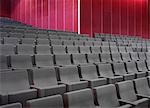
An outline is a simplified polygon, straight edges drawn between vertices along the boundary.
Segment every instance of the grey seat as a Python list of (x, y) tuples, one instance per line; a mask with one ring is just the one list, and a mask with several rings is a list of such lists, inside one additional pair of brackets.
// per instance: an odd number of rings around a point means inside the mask
[(118, 49), (118, 47), (114, 46), (112, 46), (110, 47), (111, 53), (115, 53), (119, 52)]
[(82, 80), (88, 81), (89, 82), (89, 86), (92, 88), (98, 86), (104, 85), (107, 84), (107, 79), (105, 78), (101, 78), (98, 74), (97, 69), (95, 65), (88, 65), (84, 66), (80, 66), (81, 76), (82, 76)]
[(71, 60), (71, 55), (69, 54), (56, 54), (54, 55), (55, 59), (55, 65), (57, 66), (61, 66), (72, 65)]
[(126, 47), (126, 51), (129, 53), (134, 51), (133, 50), (132, 47)]
[(15, 44), (13, 45), (19, 44), (19, 39), (17, 38), (4, 38), (4, 44)]
[(150, 99), (150, 89), (147, 78), (146, 77), (144, 78), (139, 78), (134, 80), (136, 91), (139, 96), (145, 97)]
[(148, 70), (150, 70), (150, 60), (146, 60), (146, 62)]
[(109, 46), (101, 46), (102, 53), (110, 53), (111, 52)]
[(67, 91), (71, 91), (76, 90), (83, 89), (88, 87), (88, 82), (86, 81), (80, 81), (78, 70), (77, 66), (67, 66), (63, 67), (59, 67), (59, 71), (60, 79), (59, 77), (60, 83), (66, 84), (67, 88)]
[(16, 70), (12, 71), (4, 72), (0, 73), (1, 83), (0, 81), (1, 86), (0, 91), (1, 93), (0, 98), (1, 102), (0, 104), (12, 103), (19, 102), (23, 103), (24, 104), (26, 100), (35, 98), (37, 97), (37, 93), (36, 89), (30, 89), (29, 81), (28, 76), (28, 74), (26, 70)]
[(48, 39), (48, 34), (46, 33), (40, 33), (36, 35), (38, 36), (36, 37), (43, 39)]
[(87, 54), (88, 63), (100, 63), (100, 61), (99, 54), (93, 53), (91, 54)]
[(101, 53), (101, 50), (99, 46), (94, 46), (92, 47), (91, 48), (91, 52), (94, 53)]
[(63, 94), (66, 90), (66, 89), (65, 85), (61, 84), (63, 85), (58, 85), (57, 79), (56, 76), (55, 68), (53, 67), (49, 68), (47, 68), (33, 69), (31, 74), (32, 74), (33, 77), (30, 77), (31, 79), (32, 84), (31, 87), (37, 89), (38, 93), (38, 97), (42, 97), (47, 96), (58, 94)]
[(77, 46), (67, 46), (67, 52), (70, 54), (74, 54), (79, 53), (79, 50)]
[(119, 46), (118, 48), (120, 53), (126, 53), (126, 48), (122, 46), (121, 47)]
[(137, 67), (140, 72), (150, 72), (150, 69), (149, 71), (146, 65), (146, 62), (142, 60), (135, 62), (137, 63)]
[(8, 69), (9, 64), (8, 63), (8, 57), (4, 55), (0, 55), (0, 70)]
[(124, 62), (128, 62), (132, 60), (131, 59), (130, 54), (126, 52), (127, 53), (121, 53), (122, 58)]
[(10, 55), (15, 54), (15, 50), (13, 45), (9, 44), (4, 44), (6, 45), (0, 45), (0, 54), (3, 55)]
[(24, 36), (26, 38), (37, 38), (37, 34), (35, 33), (25, 33)]
[(78, 65), (82, 65), (87, 64), (87, 60), (85, 54), (72, 54), (73, 64)]
[(146, 57), (145, 52), (138, 52), (139, 59), (142, 60), (146, 60)]
[(56, 46), (52, 46), (52, 50), (53, 54), (65, 54), (66, 52), (66, 47), (64, 46), (58, 45), (54, 45)]
[(150, 59), (150, 52), (146, 52), (146, 56), (149, 61)]
[(56, 45), (62, 45), (62, 41), (59, 39), (51, 39), (50, 42), (51, 42), (51, 46)]
[(127, 71), (126, 71), (124, 63), (113, 63), (113, 64), (115, 75), (119, 75), (124, 77), (124, 80), (131, 80), (135, 78), (135, 74), (131, 73), (127, 73)]
[(136, 107), (137, 108), (148, 108), (148, 99), (146, 98), (142, 98), (138, 97), (135, 93), (134, 86), (132, 81), (123, 81), (125, 82), (120, 82), (117, 84), (119, 92), (119, 95), (121, 99), (120, 101), (122, 101), (130, 104)]
[(137, 61), (139, 60), (138, 53), (137, 52), (133, 52), (131, 53), (130, 53), (132, 60)]
[(46, 54), (44, 55), (48, 54), (52, 54), (51, 51), (51, 47), (47, 45), (37, 45), (36, 48), (36, 53), (39, 54)]
[(22, 44), (29, 44), (34, 45), (35, 43), (35, 39), (33, 38), (22, 38), (21, 41)]
[(102, 42), (102, 46), (107, 46), (105, 47), (109, 46), (109, 42)]
[(66, 108), (96, 108), (96, 106), (94, 104), (94, 99), (93, 94), (91, 89), (85, 89), (76, 91), (69, 92), (64, 94), (64, 103)]
[(10, 58), (11, 64), (11, 68), (16, 69), (23, 69), (21, 68), (29, 69), (33, 67), (32, 64), (32, 60), (30, 55), (13, 55), (9, 56)]
[(95, 95), (98, 105), (102, 108), (130, 108), (133, 107), (129, 104), (126, 104), (122, 105), (122, 104), (119, 100), (117, 96), (117, 93), (115, 85), (111, 84), (102, 86), (98, 87), (95, 87), (94, 89), (94, 93), (96, 96)]
[(100, 54), (101, 62), (108, 63), (110, 62), (111, 64), (112, 61), (110, 53), (102, 53)]
[(74, 45), (74, 41), (72, 40), (64, 40), (63, 43), (63, 45), (68, 46), (73, 46)]
[(115, 62), (122, 62), (121, 56), (120, 53), (113, 53), (111, 54), (112, 56), (112, 60)]
[(30, 45), (18, 45), (16, 46), (17, 50), (17, 54), (29, 55), (33, 55), (34, 53), (34, 46)]
[(93, 46), (93, 41), (85, 41), (84, 44), (86, 46)]
[(50, 96), (37, 99), (35, 99), (27, 101), (27, 104), (28, 108), (64, 108), (63, 105), (64, 107), (62, 96), (60, 95), (53, 95), (55, 96)]
[(80, 53), (83, 54), (87, 54), (91, 53), (90, 47), (88, 46), (80, 46), (79, 49), (80, 49)]
[(75, 46), (83, 46), (84, 45), (84, 41), (74, 41)]
[(99, 41), (95, 41), (93, 42), (94, 46), (101, 46), (101, 42)]
[(137, 78), (144, 77), (146, 76), (146, 72), (139, 72), (137, 69), (135, 61), (130, 61), (132, 62), (126, 62), (126, 66), (128, 74), (129, 73), (134, 73), (135, 74)]
[(22, 108), (22, 105), (19, 103), (11, 103), (13, 104), (8, 104), (0, 106), (0, 108)]
[(123, 80), (123, 77), (118, 75), (114, 75), (111, 65), (112, 64), (98, 64), (98, 70), (100, 74), (101, 77), (107, 78), (108, 82), (111, 83), (115, 83)]
[(34, 55), (36, 67), (47, 67), (54, 66), (54, 64), (53, 55)]
[(23, 33), (15, 32), (10, 32), (9, 35), (9, 37), (14, 38), (23, 38), (24, 37)]
[(50, 43), (48, 39), (37, 39), (37, 45), (50, 45)]

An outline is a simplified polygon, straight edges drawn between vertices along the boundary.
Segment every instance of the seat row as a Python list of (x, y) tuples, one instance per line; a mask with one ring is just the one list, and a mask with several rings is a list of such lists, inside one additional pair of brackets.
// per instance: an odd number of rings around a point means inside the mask
[[(45, 108), (49, 107), (62, 108), (80, 108), (78, 107), (87, 108), (109, 108), (113, 107), (118, 108), (134, 108), (132, 107), (141, 108), (149, 108), (150, 95), (149, 78), (148, 80), (145, 76), (144, 78), (140, 78), (138, 79), (120, 82), (114, 85), (115, 84), (111, 84), (95, 87), (90, 89), (90, 88), (68, 92), (63, 94), (64, 95), (54, 95), (40, 98), (36, 99), (32, 99), (32, 98), (25, 100), (25, 106), (28, 108), (38, 108), (36, 107)], [(15, 102), (10, 104), (4, 105), (2, 105), (1, 108), (22, 108), (22, 107), (21, 103), (17, 102), (16, 104)]]

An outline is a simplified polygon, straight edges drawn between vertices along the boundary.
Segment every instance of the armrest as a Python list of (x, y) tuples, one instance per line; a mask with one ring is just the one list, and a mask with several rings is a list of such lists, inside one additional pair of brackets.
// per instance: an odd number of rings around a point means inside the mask
[(125, 104), (130, 104), (134, 106), (137, 106), (135, 104), (129, 101), (121, 99), (119, 99), (119, 102), (121, 102)]
[(147, 98), (148, 96), (140, 94), (136, 94), (139, 99), (143, 98)]

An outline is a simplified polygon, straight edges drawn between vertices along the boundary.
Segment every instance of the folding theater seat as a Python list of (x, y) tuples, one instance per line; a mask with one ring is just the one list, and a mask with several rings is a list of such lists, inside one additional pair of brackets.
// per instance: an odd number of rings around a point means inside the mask
[(9, 68), (8, 65), (9, 67), (8, 62), (8, 57), (4, 55), (0, 55), (0, 70), (4, 70)]
[(111, 56), (112, 54), (112, 58), (113, 62), (122, 62), (121, 55), (120, 53), (112, 53)]
[(100, 63), (100, 59), (99, 54), (93, 53), (91, 54), (87, 54), (88, 63), (92, 63), (97, 64), (95, 63)]
[(119, 46), (118, 48), (120, 53), (126, 53), (126, 48), (122, 46), (121, 47)]
[(147, 61), (148, 60), (150, 60), (150, 52), (146, 52)]
[(57, 79), (56, 76), (55, 68), (53, 67), (49, 68), (47, 68), (33, 69), (29, 74), (33, 76), (31, 78), (30, 76), (31, 86), (31, 87), (38, 90), (38, 97), (42, 97), (52, 95), (59, 94), (63, 94), (66, 90), (66, 89), (65, 85), (61, 84), (63, 85), (58, 85)]
[(111, 64), (98, 64), (98, 71), (101, 77), (107, 78), (109, 84), (110, 83), (115, 83), (123, 80), (123, 77), (118, 75), (114, 75)]
[(102, 46), (109, 46), (109, 42), (102, 42)]
[(22, 105), (19, 103), (11, 103), (13, 104), (8, 104), (0, 106), (0, 108), (22, 108)]
[(132, 60), (137, 61), (139, 60), (138, 53), (137, 52), (133, 52), (131, 53), (130, 53)]
[(127, 62), (131, 61), (131, 58), (129, 53), (121, 53), (122, 58), (123, 62)]
[(93, 94), (91, 89), (82, 89), (84, 90), (80, 90), (69, 92), (64, 94), (64, 100), (65, 108), (97, 108), (94, 104), (94, 99)]
[(94, 94), (96, 95), (95, 98), (96, 96), (96, 101), (101, 108), (130, 108), (133, 107), (129, 104), (125, 104), (125, 102), (123, 106), (122, 104), (117, 97), (117, 93), (115, 85), (111, 84), (108, 85), (101, 86), (99, 87), (95, 87), (94, 90)]
[(21, 40), (21, 44), (28, 44), (35, 45), (35, 39), (33, 38), (34, 39), (30, 38), (22, 38)]
[(126, 47), (126, 51), (129, 53), (134, 51), (133, 50), (132, 47)]
[(79, 49), (80, 53), (83, 54), (90, 54), (91, 52), (90, 47), (88, 46), (80, 46)]
[(69, 54), (56, 54), (54, 55), (55, 61), (55, 65), (57, 66), (61, 66), (72, 65), (71, 60), (71, 55)]
[(51, 47), (47, 45), (36, 45), (35, 50), (36, 48), (36, 54), (44, 54), (44, 55), (48, 54), (52, 54), (51, 49)]
[(94, 46), (92, 47), (91, 48), (91, 52), (94, 53), (101, 53), (101, 50), (99, 46)]
[(149, 71), (146, 65), (146, 62), (142, 60), (136, 62), (137, 64), (138, 71), (143, 72), (148, 72), (150, 75), (150, 69)]
[(79, 52), (79, 50), (77, 46), (67, 46), (67, 53), (72, 54), (80, 53)]
[(25, 33), (24, 36), (26, 38), (35, 38), (33, 39), (37, 38), (37, 34), (35, 33)]
[(101, 46), (102, 53), (110, 53), (111, 52), (109, 46)]
[(59, 69), (59, 75), (60, 75), (59, 79), (61, 84), (66, 84), (67, 88), (67, 91), (71, 91), (87, 88), (88, 86), (88, 81), (80, 81), (78, 70), (77, 66), (64, 66), (66, 67), (61, 67), (57, 68)]
[(54, 62), (53, 55), (34, 55), (34, 58), (36, 67), (49, 67), (54, 66)]
[(121, 98), (120, 101), (131, 104), (132, 105), (136, 107), (137, 108), (148, 108), (148, 104), (149, 102), (147, 101), (150, 101), (146, 98), (142, 98), (138, 96), (135, 94), (134, 85), (132, 81), (126, 81), (122, 82), (119, 82), (117, 85), (119, 92), (119, 97)]
[(74, 41), (75, 46), (83, 46), (84, 45), (84, 41), (80, 41), (82, 40), (78, 41)]
[(38, 32), (37, 37), (43, 39), (48, 39), (49, 38), (48, 33), (39, 33)]
[(139, 78), (134, 80), (134, 82), (137, 94), (140, 96), (147, 98), (149, 98), (150, 100), (150, 89), (147, 78), (146, 77), (144, 78)]
[(59, 39), (51, 39), (50, 41), (51, 45), (50, 43), (51, 46), (56, 45), (62, 45), (62, 41)]
[(146, 60), (146, 57), (145, 52), (138, 52), (139, 59), (142, 60)]
[(131, 73), (127, 73), (125, 67), (124, 63), (113, 63), (113, 67), (114, 69), (115, 75), (118, 75), (123, 76), (124, 80), (131, 80), (135, 78), (135, 74)]
[(136, 64), (135, 61), (130, 61), (132, 62), (126, 62), (126, 66), (128, 74), (129, 73), (134, 73), (136, 77), (136, 78), (145, 77), (146, 76), (146, 72), (142, 72), (141, 70), (141, 72), (137, 70)]
[(10, 38), (23, 38), (24, 36), (24, 34), (22, 33), (14, 32), (10, 32), (9, 35)]
[(73, 46), (74, 45), (74, 41), (72, 40), (63, 40), (63, 45), (68, 46)]
[(99, 41), (95, 41), (93, 42), (94, 46), (101, 46), (101, 42)]
[(65, 54), (66, 52), (66, 47), (65, 46), (55, 45), (56, 46), (52, 46), (52, 50), (53, 54)]
[(26, 100), (31, 99), (33, 99), (37, 97), (37, 93), (36, 89), (30, 89), (29, 81), (28, 76), (28, 74), (26, 70), (16, 70), (12, 71), (4, 72), (0, 73), (1, 82), (0, 80), (1, 87), (0, 96), (0, 104), (4, 104), (11, 103), (20, 102), (24, 104)]
[(107, 63), (111, 63), (112, 61), (110, 53), (101, 53), (100, 56), (101, 62)]
[(116, 42), (109, 42), (109, 46), (116, 47)]
[(19, 44), (19, 39), (17, 38), (4, 38), (4, 44), (13, 44), (14, 45)]
[(35, 99), (27, 101), (27, 104), (28, 108), (64, 108), (63, 105), (64, 107), (62, 96), (60, 95), (53, 95), (55, 96), (50, 96), (37, 99)]
[(37, 45), (50, 45), (50, 43), (48, 39), (37, 39), (37, 43), (36, 41)]
[(30, 45), (17, 45), (16, 48), (17, 54), (29, 55), (33, 55), (34, 53), (34, 46)]
[(72, 58), (74, 66), (75, 65), (83, 65), (87, 64), (87, 62), (86, 55), (84, 54), (72, 54)]
[(11, 67), (11, 68), (16, 69), (28, 69), (33, 68), (32, 61), (32, 59), (30, 55), (13, 55), (9, 56)]
[(105, 78), (101, 78), (98, 74), (97, 69), (95, 65), (87, 65), (85, 66), (80, 66), (80, 68), (82, 80), (87, 81), (89, 82), (89, 86), (92, 88), (98, 86), (104, 85), (107, 84), (107, 79)]
[(119, 51), (118, 52), (118, 47), (116, 46), (112, 46), (110, 47), (111, 53), (118, 53)]
[(93, 46), (93, 41), (86, 41), (84, 42), (85, 46)]
[(4, 37), (8, 37), (9, 35), (9, 33), (7, 32), (0, 32), (2, 39)]
[(146, 62), (148, 70), (150, 70), (150, 60), (146, 60)]
[(0, 54), (3, 55), (10, 55), (15, 54), (15, 47), (14, 49), (15, 46), (10, 44), (6, 44), (4, 45), (0, 45)]

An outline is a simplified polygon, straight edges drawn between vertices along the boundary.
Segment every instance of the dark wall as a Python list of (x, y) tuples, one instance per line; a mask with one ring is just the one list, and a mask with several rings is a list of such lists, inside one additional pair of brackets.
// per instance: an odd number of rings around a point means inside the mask
[(0, 0), (0, 16), (5, 17), (10, 17), (11, 11), (10, 5), (11, 6), (10, 0)]

